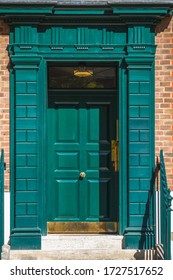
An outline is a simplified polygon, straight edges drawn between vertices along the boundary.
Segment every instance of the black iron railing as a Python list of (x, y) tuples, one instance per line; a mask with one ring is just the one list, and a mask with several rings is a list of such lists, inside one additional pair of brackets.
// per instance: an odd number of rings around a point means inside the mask
[(158, 170), (160, 170), (160, 176), (158, 181), (160, 182), (159, 186), (157, 186), (156, 195), (156, 216), (157, 220), (156, 227), (156, 250), (157, 258), (160, 259), (170, 260), (171, 258), (171, 213), (172, 209), (171, 207), (172, 199), (173, 199), (170, 193), (171, 192), (169, 188), (168, 189), (167, 181), (165, 165), (164, 156), (162, 149), (160, 152), (160, 162), (157, 161), (156, 174), (158, 173)]
[(0, 254), (2, 251), (2, 247), (4, 243), (4, 172), (5, 168), (4, 157), (4, 150), (1, 150), (0, 161)]

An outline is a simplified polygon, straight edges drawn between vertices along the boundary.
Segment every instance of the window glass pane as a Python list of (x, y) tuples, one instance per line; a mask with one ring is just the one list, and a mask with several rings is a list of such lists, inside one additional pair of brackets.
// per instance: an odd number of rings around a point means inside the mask
[(116, 72), (116, 68), (110, 67), (100, 67), (96, 66), (92, 67), (88, 66), (66, 67), (62, 67), (52, 66), (48, 68), (49, 82), (49, 89), (78, 89), (82, 88), (87, 89), (111, 89), (116, 88), (116, 79), (117, 81)]

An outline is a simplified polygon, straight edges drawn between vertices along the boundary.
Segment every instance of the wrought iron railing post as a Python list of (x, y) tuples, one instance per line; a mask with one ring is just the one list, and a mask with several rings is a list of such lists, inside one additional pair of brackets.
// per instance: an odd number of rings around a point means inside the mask
[(155, 209), (156, 213), (155, 218), (156, 216), (156, 237), (155, 239), (156, 245), (160, 243), (160, 199), (159, 184), (159, 180), (160, 164), (158, 156), (156, 160), (155, 175), (155, 189), (156, 193), (155, 196), (156, 200), (156, 204)]
[(2, 247), (4, 243), (4, 171), (5, 167), (4, 158), (4, 150), (1, 150), (0, 161), (0, 255), (2, 251)]
[(161, 244), (163, 245), (164, 255), (164, 259), (169, 260), (171, 259), (171, 213), (172, 209), (171, 208), (171, 202), (173, 198), (172, 198), (170, 194), (170, 190), (168, 187), (167, 182), (165, 165), (163, 152), (161, 149), (160, 154), (160, 200), (161, 224), (160, 222), (161, 230)]

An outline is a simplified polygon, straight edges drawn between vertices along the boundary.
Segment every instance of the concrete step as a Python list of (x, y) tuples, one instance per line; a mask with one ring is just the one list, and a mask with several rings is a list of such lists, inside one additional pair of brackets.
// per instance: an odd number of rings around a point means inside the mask
[(48, 235), (42, 237), (42, 246), (41, 250), (10, 250), (10, 246), (6, 245), (3, 246), (2, 259), (19, 260), (137, 260), (150, 259), (150, 256), (146, 258), (147, 254), (147, 251), (131, 250), (123, 249), (123, 236), (116, 235), (110, 234), (90, 234), (86, 235), (82, 234), (67, 234), (63, 235), (59, 234), (57, 235)]
[(52, 251), (26, 250), (19, 251), (15, 250), (16, 251), (10, 251), (10, 255), (9, 259), (12, 260), (136, 260), (136, 259), (140, 260), (144, 259), (144, 255), (143, 252), (139, 252), (135, 250), (118, 250), (120, 251), (104, 250), (100, 249), (94, 250), (80, 249), (82, 250), (75, 249), (77, 250), (68, 250), (62, 251), (64, 250)]
[(45, 251), (69, 250), (74, 250), (78, 249), (79, 250), (84, 249), (97, 250), (95, 249), (110, 250), (121, 250), (123, 247), (123, 236), (108, 234), (90, 234), (86, 235), (82, 234), (74, 235), (76, 234), (67, 234), (65, 235), (59, 234), (57, 235), (51, 235), (43, 236), (42, 239), (42, 250)]

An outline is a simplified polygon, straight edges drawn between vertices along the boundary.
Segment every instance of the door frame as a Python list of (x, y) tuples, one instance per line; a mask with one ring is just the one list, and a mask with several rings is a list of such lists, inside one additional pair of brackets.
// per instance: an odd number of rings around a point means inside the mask
[[(122, 235), (124, 231), (127, 226), (128, 207), (127, 206), (128, 199), (127, 194), (127, 180), (128, 176), (127, 171), (127, 126), (127, 78), (126, 65), (122, 59), (96, 59), (80, 58), (79, 55), (71, 59), (65, 57), (63, 60), (64, 63), (84, 62), (83, 61), (95, 63), (109, 63), (117, 65), (118, 70), (118, 88), (119, 96), (118, 100), (119, 126), (119, 189), (119, 223), (118, 234)], [(38, 150), (39, 157), (38, 164), (38, 171), (39, 183), (38, 190), (39, 194), (38, 203), (38, 224), (41, 229), (42, 235), (47, 235), (47, 228), (46, 201), (47, 182), (46, 167), (47, 158), (46, 153), (47, 146), (46, 139), (46, 135), (47, 129), (46, 124), (47, 118), (46, 114), (47, 104), (47, 93), (48, 89), (47, 84), (47, 76), (48, 63), (62, 63), (62, 59), (42, 59), (40, 63), (39, 74), (38, 80), (39, 78), (38, 111), (38, 122), (44, 125), (38, 125), (38, 134), (40, 144)], [(122, 171), (126, 170), (126, 172)]]

